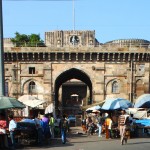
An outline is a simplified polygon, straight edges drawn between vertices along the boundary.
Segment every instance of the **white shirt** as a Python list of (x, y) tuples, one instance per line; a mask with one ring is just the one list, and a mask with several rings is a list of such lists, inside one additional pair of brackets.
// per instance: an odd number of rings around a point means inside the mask
[(14, 131), (14, 130), (17, 126), (16, 122), (12, 119), (9, 123), (9, 131)]

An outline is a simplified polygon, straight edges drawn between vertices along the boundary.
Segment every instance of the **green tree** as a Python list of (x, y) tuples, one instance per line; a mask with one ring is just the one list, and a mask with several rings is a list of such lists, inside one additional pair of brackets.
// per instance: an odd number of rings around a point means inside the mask
[[(31, 46), (44, 46), (44, 41), (40, 39), (40, 35), (38, 34), (39, 35), (35, 34), (31, 34), (30, 36), (29, 34), (29, 45)], [(36, 44), (37, 45), (35, 45), (35, 44)]]
[(13, 42), (14, 45), (15, 43), (16, 47), (30, 47), (41, 46), (45, 46), (44, 42), (41, 40), (40, 35), (36, 34), (27, 35), (25, 34), (21, 34), (18, 32), (16, 32), (15, 35), (15, 37), (10, 40)]
[(28, 36), (24, 34), (19, 34), (21, 33), (17, 32), (14, 34), (16, 35), (14, 39), (13, 37), (11, 40), (13, 43), (14, 44), (18, 47), (20, 47), (24, 46), (26, 45), (24, 44), (29, 42), (29, 40)]

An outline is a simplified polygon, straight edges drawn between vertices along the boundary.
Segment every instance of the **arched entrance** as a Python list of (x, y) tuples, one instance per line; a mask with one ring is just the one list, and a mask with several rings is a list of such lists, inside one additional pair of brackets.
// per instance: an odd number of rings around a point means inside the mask
[(57, 78), (55, 82), (54, 90), (55, 96), (54, 95), (55, 107), (56, 111), (62, 109), (60, 110), (64, 112), (62, 113), (71, 113), (75, 115), (80, 112), (80, 110), (81, 106), (92, 103), (92, 84), (90, 79), (88, 75), (84, 72), (80, 70), (75, 68), (72, 68), (60, 74)]

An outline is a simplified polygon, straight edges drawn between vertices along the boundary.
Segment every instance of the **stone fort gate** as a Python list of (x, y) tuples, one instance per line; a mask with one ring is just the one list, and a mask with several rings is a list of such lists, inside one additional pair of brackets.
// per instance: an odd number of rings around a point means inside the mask
[(149, 84), (150, 78), (150, 64), (149, 41), (139, 39), (117, 40), (112, 41), (102, 44), (95, 37), (95, 31), (88, 31), (53, 31), (45, 33), (45, 47), (17, 47), (11, 43), (9, 38), (4, 40), (4, 50), (5, 72), (6, 94), (17, 98), (22, 95), (30, 94), (35, 95), (44, 99), (47, 100), (47, 105), (53, 102), (56, 110), (74, 114), (81, 113), (86, 106), (99, 104), (108, 97), (122, 97), (131, 100), (133, 103), (137, 97), (144, 93), (148, 93), (150, 90)]

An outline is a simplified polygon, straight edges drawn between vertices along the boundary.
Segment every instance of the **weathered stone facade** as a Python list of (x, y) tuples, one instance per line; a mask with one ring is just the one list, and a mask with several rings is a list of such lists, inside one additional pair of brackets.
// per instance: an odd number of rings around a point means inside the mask
[[(61, 107), (73, 107), (74, 102), (69, 105), (67, 101), (70, 99), (75, 100), (70, 96), (75, 94), (78, 96), (77, 103), (78, 106), (85, 106), (89, 104), (99, 103), (108, 97), (122, 97), (135, 102), (136, 98), (142, 94), (150, 92), (150, 88), (149, 84), (150, 80), (150, 54), (149, 41), (136, 39), (120, 40), (112, 41), (101, 45), (95, 38), (95, 31), (53, 31), (45, 33), (45, 41), (46, 47), (18, 47), (12, 46), (12, 43), (4, 40), (4, 50), (5, 54), (4, 58), (5, 64), (5, 79), (8, 85), (6, 91), (9, 96), (18, 97), (24, 94), (29, 94), (29, 84), (33, 81), (36, 86), (36, 92), (31, 94), (42, 96), (47, 100), (47, 105), (52, 102), (54, 102), (57, 109)], [(34, 73), (29, 70), (34, 70)]]

